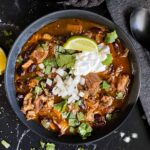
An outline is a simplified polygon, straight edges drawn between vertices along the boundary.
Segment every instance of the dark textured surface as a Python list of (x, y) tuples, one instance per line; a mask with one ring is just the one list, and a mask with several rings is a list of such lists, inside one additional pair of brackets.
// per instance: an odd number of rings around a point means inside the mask
[[(25, 1), (19, 0), (0, 0), (0, 46), (4, 47), (6, 52), (8, 55), (10, 43), (6, 41), (10, 39), (16, 40), (15, 39), (23, 29), (33, 21), (38, 18), (48, 13), (58, 10), (64, 9), (75, 8), (70, 5), (68, 6), (63, 4), (59, 4), (54, 1), (43, 0), (42, 2), (37, 0), (23, 0)], [(140, 150), (144, 148), (144, 150), (149, 150), (150, 144), (150, 131), (146, 121), (142, 119), (143, 113), (141, 106), (139, 101), (138, 103), (130, 116), (124, 124), (115, 132), (111, 135), (104, 139), (98, 142), (89, 145), (85, 145), (86, 149), (88, 146), (88, 150)], [(4, 88), (4, 81), (3, 76), (0, 76), (0, 84), (2, 84), (2, 87), (0, 87), (0, 140), (4, 139), (9, 142), (11, 146), (9, 150), (30, 150), (31, 147), (34, 147), (39, 150), (40, 144), (39, 146), (40, 137), (33, 133), (28, 129), (19, 121), (14, 113), (11, 108), (7, 100)], [(106, 8), (105, 2), (101, 5), (96, 7), (90, 8), (81, 8), (83, 9), (90, 10), (105, 16), (106, 17), (110, 18)], [(132, 139), (130, 143), (125, 143), (121, 138), (119, 134), (122, 130), (127, 136), (131, 136), (132, 132), (138, 133), (138, 139)], [(63, 150), (77, 150), (77, 147), (75, 147), (64, 145), (56, 145), (56, 149)], [(5, 29), (13, 31), (13, 35), (9, 37), (4, 37), (3, 32), (1, 32)], [(4, 150), (4, 149), (0, 144), (0, 150)]]
[[(150, 9), (150, 0), (111, 0), (107, 0), (107, 5), (111, 15), (116, 24), (118, 24), (123, 29), (130, 34), (129, 23), (129, 18), (131, 13), (134, 8), (139, 7), (144, 7)], [(141, 88), (140, 97), (142, 105), (149, 123), (150, 126), (150, 53), (145, 49), (137, 42), (133, 39), (132, 41), (135, 46), (136, 49), (138, 54), (141, 67)], [(114, 4), (116, 5), (113, 5)]]

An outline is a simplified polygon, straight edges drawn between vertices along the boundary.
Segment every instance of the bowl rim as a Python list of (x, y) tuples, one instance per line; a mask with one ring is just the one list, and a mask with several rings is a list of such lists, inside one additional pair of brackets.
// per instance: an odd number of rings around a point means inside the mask
[[(32, 131), (41, 137), (46, 138), (44, 139), (49, 140), (58, 144), (77, 145), (89, 144), (93, 142), (96, 142), (102, 139), (103, 139), (111, 134), (123, 124), (131, 114), (136, 103), (139, 95), (140, 89), (140, 81), (141, 75), (140, 66), (138, 61), (138, 57), (136, 53), (135, 48), (131, 40), (129, 40), (130, 38), (130, 36), (126, 33), (117, 25), (108, 19), (102, 16), (92, 12), (83, 10), (75, 9), (71, 9), (67, 10), (63, 10), (50, 13), (38, 19), (25, 28), (20, 34), (17, 38), (11, 49), (9, 53), (7, 67), (6, 65), (5, 78), (4, 77), (6, 93), (8, 100), (13, 110), (16, 114), (20, 121)], [(47, 17), (63, 14), (67, 14), (71, 13), (75, 13), (85, 15), (94, 16), (101, 19), (102, 20), (108, 24), (110, 24), (117, 29), (119, 29), (126, 38), (130, 44), (132, 48), (132, 52), (135, 58), (136, 65), (138, 70), (137, 71), (137, 82), (138, 80), (137, 86), (137, 90), (134, 97), (135, 99), (135, 101), (132, 107), (125, 118), (110, 132), (103, 136), (99, 138), (93, 139), (95, 140), (86, 141), (82, 140), (81, 142), (76, 143), (70, 142), (70, 143), (62, 141), (56, 140), (49, 138), (48, 139), (32, 128), (28, 125), (27, 121), (24, 121), (21, 117), (20, 113), (22, 112), (14, 109), (13, 102), (9, 99), (11, 99), (9, 83), (9, 81), (7, 80), (10, 75), (9, 71), (10, 63), (11, 55), (13, 55), (13, 52), (14, 48), (18, 45), (16, 45), (20, 40), (25, 33), (26, 35), (26, 31), (30, 29), (32, 27), (40, 22), (42, 22), (45, 18), (49, 18)], [(34, 31), (32, 34), (39, 30), (40, 29), (44, 26), (48, 24), (48, 23), (44, 23), (44, 25), (37, 28), (39, 29), (35, 30)], [(54, 18), (54, 20), (59, 20), (60, 18), (56, 17), (58, 18)], [(83, 18), (79, 16), (78, 18), (82, 18), (81, 19)], [(64, 17), (62, 18), (68, 18), (66, 17), (62, 16)], [(49, 23), (53, 23), (51, 22), (53, 21), (49, 22)], [(95, 19), (92, 20), (95, 22), (97, 22), (93, 20)], [(74, 17), (69, 17), (72, 18)], [(88, 20), (87, 18), (86, 20)]]

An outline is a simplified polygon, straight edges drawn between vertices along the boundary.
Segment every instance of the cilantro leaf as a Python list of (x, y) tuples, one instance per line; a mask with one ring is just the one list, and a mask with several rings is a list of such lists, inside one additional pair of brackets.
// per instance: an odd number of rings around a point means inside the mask
[(111, 87), (110, 86), (107, 81), (103, 81), (101, 87), (103, 88), (101, 89), (107, 90)]
[(42, 92), (42, 88), (38, 86), (36, 86), (34, 91), (36, 95), (38, 95)]
[(75, 133), (75, 128), (74, 127), (70, 127), (69, 129), (70, 133)]
[(124, 92), (119, 92), (117, 93), (116, 94), (116, 99), (119, 99), (117, 100), (122, 99), (124, 98)]
[(103, 65), (109, 66), (112, 62), (112, 55), (111, 54), (107, 54), (107, 58), (103, 61), (102, 62)]
[(117, 31), (114, 31), (110, 33), (107, 33), (105, 40), (105, 43), (111, 43), (115, 42), (115, 41), (118, 37), (117, 33), (115, 32)]
[(79, 112), (78, 114), (77, 112), (77, 117), (79, 121), (84, 121), (85, 120), (85, 116), (84, 116), (83, 112)]
[(75, 62), (75, 56), (74, 55), (64, 54), (58, 54), (56, 58), (57, 65), (60, 67), (72, 68), (74, 66)]
[(55, 144), (51, 143), (47, 143), (46, 146), (46, 150), (55, 150)]
[(67, 104), (67, 101), (65, 100), (61, 102), (54, 105), (54, 109), (60, 112), (64, 112), (66, 108)]
[(78, 126), (80, 123), (77, 119), (71, 119), (71, 118), (67, 121), (69, 122), (69, 126), (74, 127)]
[(83, 139), (85, 139), (89, 136), (90, 136), (93, 129), (92, 128), (88, 123), (83, 123), (79, 126), (78, 131), (80, 135), (81, 135)]

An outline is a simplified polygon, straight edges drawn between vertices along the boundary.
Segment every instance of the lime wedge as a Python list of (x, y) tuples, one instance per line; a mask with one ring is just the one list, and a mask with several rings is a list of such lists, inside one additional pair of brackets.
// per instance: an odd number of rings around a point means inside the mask
[(0, 75), (3, 73), (6, 67), (6, 60), (7, 62), (6, 56), (2, 48), (0, 48)]
[(95, 41), (89, 38), (81, 36), (74, 36), (70, 38), (69, 38), (64, 45), (64, 49), (78, 50), (81, 51), (98, 51), (98, 47)]

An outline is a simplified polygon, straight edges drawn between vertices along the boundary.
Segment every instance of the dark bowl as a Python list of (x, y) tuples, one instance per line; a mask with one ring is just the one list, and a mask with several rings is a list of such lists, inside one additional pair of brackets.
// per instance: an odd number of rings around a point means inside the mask
[[(35, 133), (53, 142), (65, 143), (70, 144), (80, 144), (87, 143), (99, 140), (107, 136), (108, 135), (120, 125), (127, 117), (133, 108), (136, 103), (138, 97), (140, 86), (140, 71), (139, 64), (137, 60), (137, 55), (129, 37), (116, 25), (107, 19), (101, 16), (91, 12), (80, 10), (63, 10), (65, 11), (60, 11), (49, 14), (39, 19), (26, 28), (17, 39), (14, 44), (9, 54), (6, 71), (5, 74), (5, 86), (9, 102), (12, 107), (14, 111), (22, 122)], [(92, 135), (85, 140), (83, 140), (78, 136), (64, 136), (60, 137), (55, 133), (48, 131), (45, 129), (39, 124), (34, 121), (27, 121), (21, 111), (16, 99), (14, 81), (15, 63), (17, 55), (21, 52), (22, 47), (32, 34), (34, 33), (44, 26), (57, 20), (61, 18), (80, 18), (95, 22), (106, 26), (111, 29), (116, 30), (120, 38), (124, 44), (130, 51), (129, 55), (132, 67), (133, 75), (133, 77), (128, 97), (127, 98), (128, 100), (117, 119), (109, 123), (104, 127), (96, 130), (92, 132)]]

